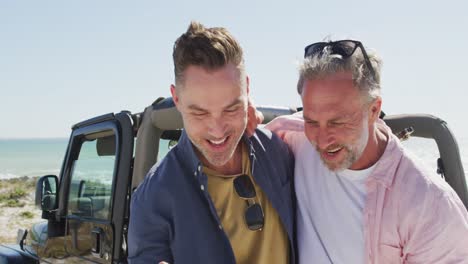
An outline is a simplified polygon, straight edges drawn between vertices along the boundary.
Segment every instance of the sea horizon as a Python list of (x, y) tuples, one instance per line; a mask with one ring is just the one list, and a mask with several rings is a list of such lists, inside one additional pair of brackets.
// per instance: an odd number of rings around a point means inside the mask
[[(47, 138), (0, 138), (0, 180), (23, 177), (36, 177), (50, 174), (59, 175), (69, 138), (63, 137), (49, 137)], [(416, 138), (412, 138), (402, 144), (412, 152), (433, 172), (437, 169), (436, 161), (439, 155), (435, 141), (427, 139)], [(459, 137), (457, 140), (463, 167), (468, 181), (468, 137)], [(160, 157), (166, 154), (168, 150), (167, 144), (162, 143), (160, 150)]]
[(5, 140), (3, 141), (14, 140), (54, 140), (58, 139), (59, 140), (64, 139), (69, 139), (69, 137), (65, 137), (65, 136), (63, 137), (0, 137), (0, 141)]

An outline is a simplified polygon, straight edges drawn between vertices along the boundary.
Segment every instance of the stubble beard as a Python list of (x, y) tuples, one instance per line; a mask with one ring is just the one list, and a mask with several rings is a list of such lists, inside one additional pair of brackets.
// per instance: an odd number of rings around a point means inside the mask
[(322, 152), (329, 150), (327, 149), (332, 149), (338, 147), (335, 145), (324, 150), (319, 149), (316, 144), (316, 149), (320, 155), (321, 160), (328, 169), (334, 172), (342, 171), (348, 169), (357, 161), (361, 158), (364, 151), (367, 145), (368, 138), (369, 134), (367, 128), (363, 127), (360, 137), (350, 144), (343, 144), (337, 146), (342, 147), (343, 147), (342, 151), (345, 151), (344, 157), (341, 161), (335, 162), (330, 162), (324, 158)]
[[(325, 166), (330, 170), (336, 172), (345, 170), (351, 167), (353, 163), (355, 163), (359, 158), (362, 154), (362, 150), (360, 153), (358, 152), (350, 146), (348, 145), (341, 145), (341, 147), (343, 147), (342, 151), (344, 151), (345, 156), (343, 160), (336, 162), (331, 162), (324, 158), (322, 154), (320, 154), (320, 157)], [(320, 150), (317, 146), (316, 150), (320, 153), (324, 150)]]
[(218, 152), (210, 151), (206, 145), (207, 143), (205, 138), (197, 141), (192, 141), (198, 151), (208, 163), (214, 166), (219, 167), (223, 166), (233, 157), (239, 143), (242, 137), (242, 134), (238, 135), (237, 138), (232, 138), (236, 133), (226, 133), (229, 135), (228, 142), (227, 150), (223, 152)]

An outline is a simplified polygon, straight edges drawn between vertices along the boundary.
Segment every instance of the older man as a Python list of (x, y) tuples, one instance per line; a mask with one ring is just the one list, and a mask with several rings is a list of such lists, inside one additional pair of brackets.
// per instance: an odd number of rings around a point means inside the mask
[(295, 187), (298, 204), (297, 218), (299, 259), (301, 263), (468, 263), (468, 213), (453, 189), (441, 178), (426, 171), (417, 160), (410, 156), (390, 130), (379, 118), (382, 101), (380, 94), (380, 59), (374, 54), (367, 54), (360, 41), (343, 40), (316, 43), (306, 47), (297, 88), (303, 102), (303, 112), (273, 121), (268, 127), (282, 136), (292, 149), (296, 157), (295, 172)]
[(294, 263), (293, 236), (293, 205), (291, 180), (294, 167), (293, 158), (284, 142), (268, 130), (258, 130), (251, 139), (244, 136), (247, 120), (249, 81), (245, 72), (242, 48), (225, 28), (207, 28), (193, 21), (187, 31), (174, 44), (175, 85), (170, 86), (173, 100), (183, 119), (184, 130), (178, 143), (161, 162), (153, 167), (144, 181), (133, 194), (131, 206), (131, 217), (129, 229), (129, 263), (254, 263)]

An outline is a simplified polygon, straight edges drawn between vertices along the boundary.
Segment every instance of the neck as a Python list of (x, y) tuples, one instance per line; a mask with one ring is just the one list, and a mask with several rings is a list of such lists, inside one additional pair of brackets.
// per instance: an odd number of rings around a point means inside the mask
[(371, 132), (369, 136), (368, 142), (361, 156), (350, 168), (352, 170), (361, 170), (369, 168), (377, 162), (383, 154), (385, 150), (389, 137), (385, 129), (375, 124), (375, 125)]
[(240, 142), (237, 146), (235, 151), (233, 155), (229, 161), (225, 164), (220, 166), (216, 166), (216, 165), (210, 163), (202, 154), (197, 151), (197, 155), (198, 155), (202, 164), (206, 167), (217, 172), (218, 173), (224, 175), (231, 175), (238, 174), (242, 173), (242, 142)]

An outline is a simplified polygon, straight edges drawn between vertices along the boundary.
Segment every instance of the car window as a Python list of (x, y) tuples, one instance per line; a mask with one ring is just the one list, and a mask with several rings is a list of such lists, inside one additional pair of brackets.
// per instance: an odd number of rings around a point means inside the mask
[[(79, 154), (78, 159), (74, 162), (71, 173), (71, 183), (68, 201), (68, 215), (74, 215), (82, 217), (86, 217), (104, 220), (110, 219), (112, 190), (115, 161), (115, 149), (110, 153), (98, 154), (96, 140), (87, 140), (82, 142), (81, 148)], [(114, 141), (116, 139), (112, 137)]]
[(171, 140), (161, 139), (159, 145), (158, 157), (158, 161), (160, 160), (169, 152), (170, 148), (174, 146), (174, 141), (171, 142)]

